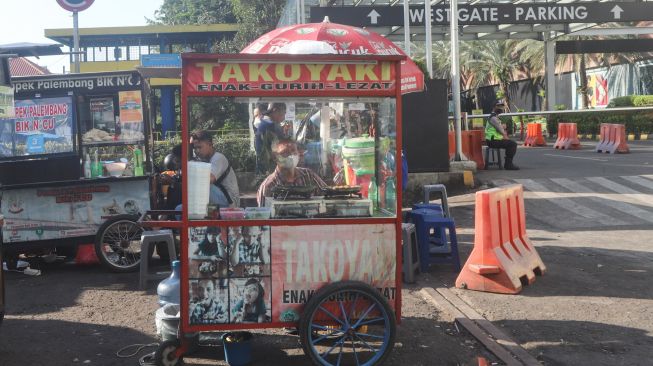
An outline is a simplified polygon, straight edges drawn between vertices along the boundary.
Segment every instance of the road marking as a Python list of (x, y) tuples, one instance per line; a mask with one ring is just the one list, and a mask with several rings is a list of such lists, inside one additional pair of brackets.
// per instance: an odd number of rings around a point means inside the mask
[(646, 194), (630, 188), (621, 184), (611, 181), (603, 177), (587, 177), (586, 179), (618, 193), (623, 195), (626, 200), (631, 200), (638, 201), (644, 203), (648, 206), (653, 206), (653, 195)]
[(608, 226), (627, 225), (627, 223), (616, 218), (604, 214), (577, 203), (571, 199), (560, 197), (557, 192), (550, 192), (545, 186), (530, 179), (513, 179), (518, 183), (522, 184), (527, 188), (529, 192), (536, 196), (544, 199), (553, 204), (598, 223)]
[(610, 160), (606, 159), (592, 158), (582, 157), (570, 156), (566, 155), (548, 154), (543, 154), (543, 155), (555, 157), (560, 157), (578, 159), (588, 160), (597, 161), (607, 162)]
[(624, 176), (620, 177), (631, 182), (647, 188), (653, 190), (653, 181), (644, 178), (640, 176)]
[(609, 195), (603, 194), (598, 194), (585, 186), (566, 178), (550, 178), (550, 180), (559, 185), (578, 193), (586, 193), (595, 194), (592, 196), (585, 196), (585, 197), (597, 203), (611, 207), (626, 214), (631, 215), (648, 222), (653, 223), (653, 213), (649, 211), (640, 208), (635, 205), (615, 200), (609, 197)]

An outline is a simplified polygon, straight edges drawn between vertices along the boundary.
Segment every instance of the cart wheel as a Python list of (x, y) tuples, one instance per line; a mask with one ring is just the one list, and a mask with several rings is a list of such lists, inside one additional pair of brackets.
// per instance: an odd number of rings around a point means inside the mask
[(110, 270), (114, 272), (130, 272), (137, 271), (140, 265), (141, 256), (140, 249), (141, 245), (140, 240), (143, 229), (136, 221), (137, 217), (126, 215), (118, 215), (108, 220), (101, 225), (96, 236), (95, 245), (95, 249), (97, 256), (102, 264)]
[(180, 346), (180, 340), (167, 340), (160, 344), (156, 351), (154, 355), (155, 365), (160, 366), (174, 366), (183, 365), (182, 356), (177, 356), (176, 353), (177, 350)]
[(299, 334), (304, 351), (316, 365), (347, 365), (368, 366), (381, 364), (392, 350), (396, 333), (396, 325), (394, 313), (386, 301), (377, 290), (364, 283), (355, 281), (343, 281), (325, 286), (313, 295), (305, 307), (300, 321)]

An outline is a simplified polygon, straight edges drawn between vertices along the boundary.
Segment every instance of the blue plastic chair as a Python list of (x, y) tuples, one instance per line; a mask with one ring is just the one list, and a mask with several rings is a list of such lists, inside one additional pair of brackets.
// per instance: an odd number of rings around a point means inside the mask
[(428, 271), (430, 264), (441, 263), (451, 263), (457, 271), (461, 269), (458, 251), (456, 230), (453, 219), (446, 217), (442, 217), (442, 214), (435, 210), (422, 208), (410, 210), (407, 215), (407, 221), (415, 224), (419, 247), (420, 265), (421, 272)]

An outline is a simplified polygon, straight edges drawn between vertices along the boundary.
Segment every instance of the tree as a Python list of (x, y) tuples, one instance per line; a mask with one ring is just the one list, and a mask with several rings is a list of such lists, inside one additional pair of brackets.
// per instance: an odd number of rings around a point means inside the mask
[(235, 16), (239, 25), (239, 30), (232, 40), (224, 40), (215, 45), (214, 51), (222, 53), (237, 53), (250, 43), (262, 35), (276, 28), (276, 26), (282, 14), (286, 1), (282, 0), (233, 0), (232, 3)]
[(473, 80), (472, 84), (476, 87), (484, 85), (489, 85), (498, 82), (499, 86), (499, 92), (505, 103), (507, 110), (510, 111), (512, 104), (510, 90), (510, 84), (513, 80), (513, 74), (515, 70), (521, 68), (522, 64), (515, 50), (515, 46), (518, 41), (510, 40), (503, 41), (497, 40), (488, 40), (486, 41), (472, 41), (468, 43), (461, 54), (465, 53), (465, 63)]
[(171, 25), (196, 24), (207, 24), (234, 23), (236, 20), (233, 10), (232, 2), (228, 0), (164, 0), (159, 10), (155, 11), (154, 20), (147, 20), (152, 23)]

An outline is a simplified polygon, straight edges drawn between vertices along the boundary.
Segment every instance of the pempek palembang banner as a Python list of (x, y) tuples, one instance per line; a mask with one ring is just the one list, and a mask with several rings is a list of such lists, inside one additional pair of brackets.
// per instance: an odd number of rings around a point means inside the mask
[(388, 95), (394, 93), (396, 85), (394, 63), (390, 62), (348, 63), (282, 63), (258, 62), (244, 63), (193, 59), (184, 61), (184, 89), (191, 93), (205, 93), (228, 92), (232, 94), (273, 94), (281, 91), (296, 92), (336, 92), (340, 94), (357, 95), (361, 93), (378, 93)]
[(17, 156), (72, 152), (73, 148), (73, 136), (74, 127), (72, 97), (61, 97), (59, 98), (51, 98), (16, 100), (13, 118), (0, 120), (0, 147), (2, 151), (0, 156)]
[(1, 214), (5, 215), (5, 224), (2, 229), (4, 244), (95, 235), (100, 225), (110, 216), (122, 214), (137, 215), (149, 209), (149, 193), (148, 180), (120, 181), (113, 180), (112, 182), (50, 187), (15, 189), (5, 191), (2, 200)]

